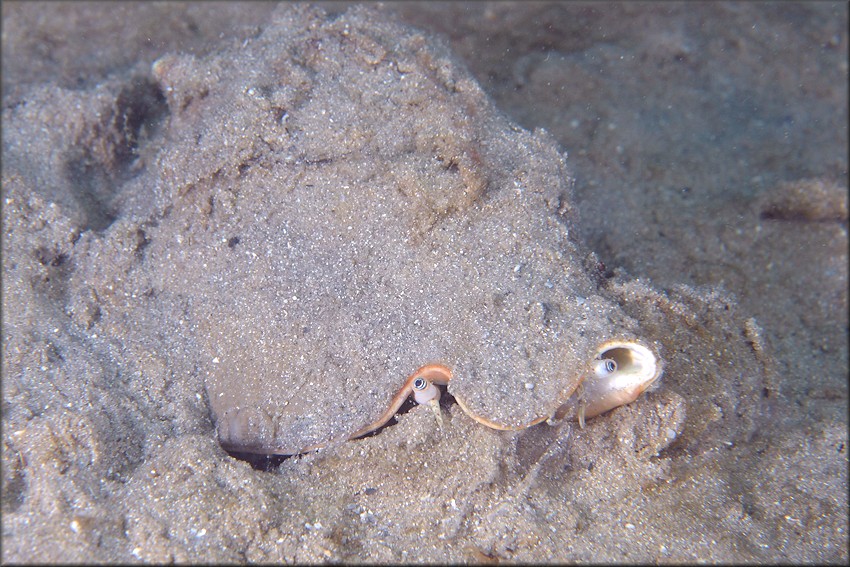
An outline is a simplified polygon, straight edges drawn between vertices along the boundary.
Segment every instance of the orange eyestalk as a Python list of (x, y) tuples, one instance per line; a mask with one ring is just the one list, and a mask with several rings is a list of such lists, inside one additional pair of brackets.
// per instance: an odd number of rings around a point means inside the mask
[(452, 376), (452, 372), (447, 366), (440, 364), (429, 364), (421, 367), (409, 376), (402, 387), (393, 398), (389, 407), (378, 420), (362, 428), (353, 434), (349, 439), (354, 439), (375, 431), (387, 423), (397, 412), (408, 397), (413, 393), (416, 403), (422, 404), (438, 402), (440, 397), (440, 390), (435, 385), (447, 385)]

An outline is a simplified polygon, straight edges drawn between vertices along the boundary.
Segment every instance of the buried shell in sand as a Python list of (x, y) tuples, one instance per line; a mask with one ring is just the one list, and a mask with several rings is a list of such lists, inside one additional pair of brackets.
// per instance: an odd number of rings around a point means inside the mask
[[(492, 105), (477, 84), (438, 44), (425, 43), (422, 36), (390, 23), (377, 28), (369, 10), (352, 10), (343, 18), (328, 21), (316, 10), (310, 37), (323, 30), (323, 41), (306, 41), (302, 31), (273, 22), (255, 39), (204, 59), (170, 55), (154, 64), (154, 75), (169, 101), (172, 147), (158, 156), (162, 177), (159, 194), (169, 212), (158, 230), (193, 239), (191, 253), (171, 246), (168, 236), (152, 241), (146, 252), (154, 262), (175, 263), (196, 276), (191, 282), (167, 275), (159, 284), (164, 293), (192, 293), (194, 300), (186, 316), (203, 355), (200, 366), (221, 445), (231, 451), (266, 454), (293, 454), (368, 433), (383, 424), (417, 386), (415, 369), (431, 363), (428, 381), (447, 382), (447, 390), (474, 420), (496, 429), (522, 429), (569, 411), (563, 407), (584, 381), (577, 398), (586, 418), (603, 410), (595, 398), (609, 395), (600, 386), (644, 371), (650, 384), (661, 370), (654, 354), (637, 341), (610, 342), (641, 335), (636, 323), (606, 291), (592, 257), (576, 243), (571, 198), (572, 181), (563, 157), (545, 131), (530, 133), (511, 124)], [(200, 163), (208, 175), (201, 179), (180, 177), (186, 162)], [(628, 403), (629, 395), (604, 402)]]
[[(656, 384), (662, 369), (661, 362), (650, 349), (637, 341), (613, 340), (601, 345), (593, 362), (591, 371), (586, 375), (576, 389), (577, 394), (569, 398), (552, 417), (559, 420), (568, 417), (574, 417), (583, 428), (585, 419), (591, 418), (636, 400), (642, 393)], [(352, 435), (352, 439), (365, 435), (383, 426), (394, 416), (408, 397), (412, 396), (417, 404), (436, 404), (441, 395), (437, 385), (448, 385), (452, 377), (451, 369), (441, 364), (430, 364), (422, 367), (412, 374), (393, 398), (392, 403), (377, 421), (362, 428)], [(459, 397), (457, 402), (468, 415), (478, 422), (495, 429), (520, 429), (524, 427), (508, 427), (472, 412)], [(544, 420), (541, 418), (527, 425), (534, 425)]]

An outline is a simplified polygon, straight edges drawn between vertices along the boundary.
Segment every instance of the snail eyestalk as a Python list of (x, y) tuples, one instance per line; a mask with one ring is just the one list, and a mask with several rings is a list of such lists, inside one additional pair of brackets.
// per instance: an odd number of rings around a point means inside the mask
[(434, 401), (439, 402), (441, 393), (435, 384), (426, 379), (421, 377), (416, 377), (413, 382), (413, 390), (414, 400), (419, 404), (425, 404)]
[(412, 384), (414, 400), (421, 405), (426, 404), (430, 406), (435, 415), (438, 425), (442, 428), (443, 424), (442, 415), (439, 403), (441, 392), (434, 383), (422, 377), (416, 377)]
[(615, 360), (610, 358), (606, 358), (598, 361), (594, 366), (594, 372), (597, 377), (603, 377), (608, 376), (612, 374), (617, 371), (618, 366)]
[(420, 367), (417, 371), (410, 375), (401, 388), (392, 399), (390, 405), (378, 420), (363, 427), (351, 435), (349, 439), (354, 439), (375, 431), (387, 423), (396, 413), (412, 393), (416, 402), (420, 404), (429, 403), (439, 411), (439, 405), (440, 391), (435, 384), (447, 385), (451, 379), (453, 373), (447, 366), (440, 364), (428, 364)]

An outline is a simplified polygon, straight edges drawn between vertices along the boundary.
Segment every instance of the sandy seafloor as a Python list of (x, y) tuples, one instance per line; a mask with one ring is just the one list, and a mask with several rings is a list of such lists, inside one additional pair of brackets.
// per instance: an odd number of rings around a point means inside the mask
[[(166, 54), (194, 54), (178, 81), (202, 85), (209, 55), (258, 37), (267, 26), (312, 21), (320, 38), (323, 17), (268, 3), (2, 3), (3, 175), (2, 562), (574, 562), (848, 562), (848, 470), (847, 3), (389, 3), (355, 17), (415, 26), (426, 35), (391, 26), (426, 53), (442, 41), (465, 77), (464, 65), (501, 112), (527, 130), (542, 128), (559, 144), (574, 179), (572, 230), (599, 259), (612, 291), (661, 347), (666, 364), (661, 386), (631, 405), (590, 421), (587, 427), (541, 425), (517, 433), (487, 430), (449, 405), (442, 426), (418, 407), (375, 436), (285, 460), (271, 471), (257, 470), (225, 453), (217, 444), (195, 343), (185, 333), (195, 274), (148, 265), (156, 250), (192, 249), (199, 221), (213, 214), (195, 194), (215, 190), (217, 179), (204, 160), (230, 160), (228, 152), (179, 159), (155, 154), (204, 118), (191, 115), (194, 101), (169, 99), (158, 92), (151, 64)], [(144, 192), (147, 174), (176, 163), (186, 169), (171, 174), (200, 187), (175, 196), (201, 211), (175, 225), (176, 211)], [(98, 110), (123, 109), (124, 123), (98, 121)], [(380, 50), (365, 40), (353, 52), (367, 58)], [(322, 153), (351, 141), (331, 134)], [(348, 5), (323, 5), (334, 18)]]

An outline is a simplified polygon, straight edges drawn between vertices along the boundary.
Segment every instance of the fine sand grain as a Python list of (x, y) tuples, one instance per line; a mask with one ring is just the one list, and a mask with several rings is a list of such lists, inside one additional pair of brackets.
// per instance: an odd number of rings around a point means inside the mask
[[(847, 5), (839, 4), (390, 3), (382, 6), (272, 4), (3, 3), (2, 554), (3, 562), (759, 562), (848, 562)], [(349, 442), (344, 437), (378, 415), (412, 369), (427, 362), (449, 360), (460, 378), (448, 390), (486, 415), (515, 425), (553, 410), (554, 399), (575, 387), (567, 375), (601, 339), (617, 333), (639, 336), (665, 360), (661, 385), (632, 404), (591, 420), (582, 428), (568, 420), (508, 432), (482, 426), (445, 395), (439, 421), (429, 406), (413, 407), (375, 435)], [(251, 464), (226, 452), (217, 440), (223, 414), (233, 408), (248, 412), (226, 426), (235, 448), (292, 452), (312, 443), (330, 443), (318, 451)]]

